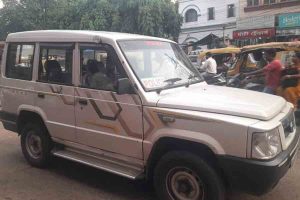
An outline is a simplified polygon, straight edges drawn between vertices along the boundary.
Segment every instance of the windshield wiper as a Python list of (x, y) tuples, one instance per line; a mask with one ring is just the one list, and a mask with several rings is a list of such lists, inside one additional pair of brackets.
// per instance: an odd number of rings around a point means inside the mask
[[(175, 68), (177, 68), (179, 66), (183, 68), (184, 69), (186, 68), (180, 64), (177, 60), (166, 53), (164, 55), (168, 58), (175, 64)], [(185, 71), (189, 74), (189, 78), (188, 78), (189, 80), (187, 86), (187, 88), (190, 84), (190, 80), (196, 78), (197, 78), (200, 76), (194, 73), (189, 72), (191, 71)]]
[(161, 92), (162, 91), (169, 88), (169, 86), (175, 85), (173, 84), (175, 83), (182, 80), (181, 78), (171, 78), (164, 81), (165, 82), (167, 83), (167, 85), (157, 90), (157, 93), (160, 94)]
[(189, 87), (191, 83), (191, 80), (199, 77), (195, 75), (190, 75), (188, 78), (188, 83), (187, 81), (186, 87)]
[(164, 82), (173, 84), (177, 82), (183, 80), (180, 78), (170, 78), (172, 79), (168, 79), (164, 81)]
[(164, 55), (172, 61), (175, 65), (175, 70), (177, 68), (179, 63), (177, 62), (179, 61), (177, 61), (172, 57), (166, 53)]

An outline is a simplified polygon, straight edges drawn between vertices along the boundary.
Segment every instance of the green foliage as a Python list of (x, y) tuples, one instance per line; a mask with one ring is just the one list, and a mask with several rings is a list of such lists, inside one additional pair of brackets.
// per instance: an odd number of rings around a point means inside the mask
[(0, 39), (5, 39), (8, 33), (22, 31), (46, 29), (78, 29), (91, 30), (112, 31), (134, 33), (168, 38), (177, 41), (180, 30), (182, 19), (178, 12), (178, 5), (170, 0), (19, 0), (3, 0), (4, 7), (0, 11)]

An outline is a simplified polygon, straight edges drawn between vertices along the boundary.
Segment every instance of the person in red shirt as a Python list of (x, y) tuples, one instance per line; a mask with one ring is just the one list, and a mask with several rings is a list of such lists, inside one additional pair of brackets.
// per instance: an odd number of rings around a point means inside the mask
[(281, 78), (281, 72), (283, 68), (280, 61), (275, 59), (276, 55), (276, 49), (267, 49), (265, 52), (266, 59), (268, 62), (268, 64), (263, 68), (259, 70), (250, 73), (244, 74), (247, 76), (255, 76), (259, 75), (264, 74), (265, 78), (265, 86), (263, 92), (265, 93), (272, 94), (276, 94), (276, 89), (280, 86)]

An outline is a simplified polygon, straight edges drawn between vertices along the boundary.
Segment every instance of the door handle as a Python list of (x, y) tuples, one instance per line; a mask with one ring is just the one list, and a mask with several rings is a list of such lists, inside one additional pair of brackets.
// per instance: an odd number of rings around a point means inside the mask
[(45, 94), (41, 93), (39, 93), (36, 95), (40, 98), (44, 99), (45, 98)]
[(88, 101), (84, 99), (80, 99), (78, 100), (79, 104), (83, 105), (87, 105), (88, 103)]

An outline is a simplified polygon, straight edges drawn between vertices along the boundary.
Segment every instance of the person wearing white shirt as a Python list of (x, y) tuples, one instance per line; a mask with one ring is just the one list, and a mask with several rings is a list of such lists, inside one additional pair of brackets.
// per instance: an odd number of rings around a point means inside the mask
[(206, 58), (207, 58), (203, 66), (202, 67), (202, 68), (205, 72), (201, 74), (206, 78), (208, 78), (216, 75), (217, 73), (217, 64), (214, 58), (213, 58), (211, 53), (209, 52), (207, 53), (206, 54)]

